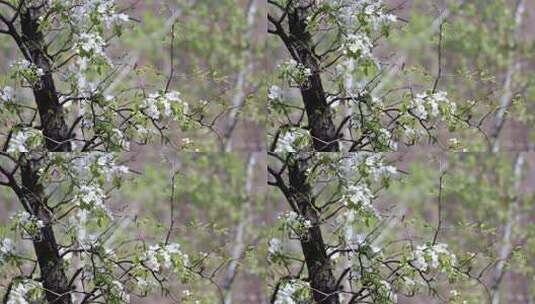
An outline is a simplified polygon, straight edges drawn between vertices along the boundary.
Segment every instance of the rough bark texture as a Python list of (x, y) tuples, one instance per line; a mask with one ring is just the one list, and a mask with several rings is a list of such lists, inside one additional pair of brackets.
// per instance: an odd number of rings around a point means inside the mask
[(338, 151), (338, 135), (333, 121), (332, 112), (327, 102), (320, 74), (320, 64), (319, 59), (312, 53), (312, 39), (311, 35), (306, 28), (306, 16), (305, 11), (308, 4), (302, 4), (288, 13), (288, 23), (290, 34), (286, 45), (294, 56), (298, 56), (301, 63), (312, 71), (312, 75), (308, 77), (306, 83), (300, 88), (307, 116), (311, 134), (313, 136), (314, 148), (318, 151)]
[(311, 221), (313, 227), (308, 230), (306, 236), (300, 240), (307, 268), (315, 302), (322, 304), (338, 304), (339, 300), (335, 278), (333, 274), (331, 263), (327, 255), (325, 245), (319, 224), (319, 216), (311, 200), (311, 187), (306, 181), (306, 162), (298, 160), (289, 167), (289, 179), (290, 187), (288, 195), (288, 199), (297, 207), (300, 215)]
[(58, 245), (55, 238), (54, 232), (50, 223), (50, 214), (47, 207), (43, 187), (38, 181), (37, 166), (37, 162), (32, 160), (25, 160), (21, 168), (22, 186), (18, 194), (19, 198), (25, 205), (31, 209), (31, 213), (43, 222), (46, 225), (40, 229), (40, 235), (33, 240), (34, 247), (39, 264), (42, 281), (43, 286), (46, 292), (46, 298), (49, 304), (68, 304), (72, 303), (70, 298), (68, 282), (59, 253)]
[(33, 91), (36, 103), (38, 107), (47, 149), (54, 152), (66, 152), (72, 150), (69, 141), (68, 129), (61, 104), (60, 104), (52, 75), (50, 60), (46, 53), (43, 34), (38, 27), (38, 19), (39, 15), (37, 10), (30, 8), (23, 10), (21, 16), (21, 28), (22, 32), (21, 41), (22, 47), (24, 47), (33, 64), (42, 69), (44, 73), (33, 85)]

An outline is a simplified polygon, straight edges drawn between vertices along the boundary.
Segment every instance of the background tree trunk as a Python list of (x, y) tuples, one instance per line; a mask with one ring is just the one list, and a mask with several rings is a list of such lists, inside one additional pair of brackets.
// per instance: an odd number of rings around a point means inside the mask
[[(518, 223), (519, 202), (520, 198), (519, 195), (514, 195), (509, 203), (507, 210), (507, 216), (500, 247), (499, 247), (497, 256), (498, 260), (494, 268), (490, 289), (491, 304), (501, 304), (501, 298), (500, 289), (507, 270), (507, 264), (511, 258), (514, 240), (514, 226)], [(513, 171), (514, 178), (513, 185), (514, 193), (521, 193), (521, 185), (522, 171), (525, 159), (523, 153), (519, 152), (516, 157), (514, 164)]]

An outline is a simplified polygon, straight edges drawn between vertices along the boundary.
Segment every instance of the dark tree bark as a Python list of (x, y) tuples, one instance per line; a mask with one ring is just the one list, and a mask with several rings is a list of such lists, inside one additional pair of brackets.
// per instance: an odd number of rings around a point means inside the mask
[(55, 237), (54, 232), (52, 228), (50, 211), (47, 206), (43, 186), (39, 183), (38, 166), (38, 162), (27, 157), (21, 165), (22, 187), (16, 191), (19, 199), (27, 209), (29, 209), (31, 214), (35, 216), (44, 223), (44, 227), (40, 229), (40, 234), (34, 238), (33, 243), (40, 269), (43, 286), (45, 290), (46, 298), (49, 304), (71, 304), (70, 289), (68, 281)]
[(43, 34), (39, 29), (38, 21), (39, 13), (37, 9), (31, 8), (26, 8), (21, 14), (21, 24), (22, 36), (18, 37), (18, 35), (14, 37), (22, 51), (25, 55), (30, 57), (32, 63), (43, 70), (44, 74), (32, 85), (36, 104), (37, 104), (42, 125), (42, 130), (45, 137), (46, 146), (49, 151), (56, 152), (64, 152), (71, 151), (71, 146), (69, 140), (68, 128), (65, 119), (63, 109), (60, 103), (52, 75), (50, 59), (46, 52)]
[(306, 26), (306, 11), (313, 1), (297, 1), (301, 4), (295, 4), (295, 8), (289, 7), (287, 13), (289, 33), (287, 35), (280, 24), (276, 24), (276, 34), (282, 39), (291, 55), (306, 67), (311, 69), (312, 75), (307, 78), (304, 84), (300, 86), (301, 93), (307, 116), (310, 131), (313, 138), (314, 147), (316, 151), (339, 151), (338, 143), (339, 135), (336, 131), (335, 125), (333, 121), (333, 114), (327, 102), (320, 74), (320, 61), (313, 51), (313, 42), (312, 37)]
[(288, 167), (289, 183), (290, 187), (285, 194), (288, 200), (292, 205), (297, 207), (299, 214), (312, 223), (312, 227), (308, 230), (306, 235), (300, 240), (308, 272), (314, 300), (318, 303), (323, 304), (339, 304), (338, 289), (333, 272), (331, 263), (326, 251), (326, 247), (322, 235), (319, 223), (319, 217), (311, 197), (311, 187), (307, 182), (305, 173), (307, 168), (306, 161), (298, 159)]

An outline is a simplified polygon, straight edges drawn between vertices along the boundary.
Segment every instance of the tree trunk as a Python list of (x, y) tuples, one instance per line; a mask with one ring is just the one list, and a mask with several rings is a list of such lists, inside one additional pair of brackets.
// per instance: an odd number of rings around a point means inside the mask
[(33, 239), (34, 247), (39, 264), (42, 281), (43, 286), (46, 292), (46, 298), (49, 304), (72, 304), (69, 292), (68, 280), (65, 273), (53, 229), (52, 229), (50, 212), (47, 206), (43, 186), (39, 183), (38, 166), (38, 162), (32, 159), (28, 156), (23, 162), (21, 168), (22, 182), (22, 186), (20, 190), (17, 194), (19, 198), (24, 205), (30, 208), (31, 213), (44, 223), (44, 227), (40, 229), (40, 234)]
[(59, 101), (52, 74), (50, 60), (46, 52), (44, 38), (42, 33), (39, 29), (38, 20), (39, 16), (38, 9), (28, 8), (23, 11), (21, 15), (21, 24), (22, 34), (20, 47), (27, 51), (27, 55), (31, 57), (31, 62), (44, 71), (44, 75), (40, 76), (36, 83), (32, 84), (33, 91), (35, 99), (39, 112), (43, 133), (45, 137), (46, 146), (49, 151), (58, 152), (66, 152), (71, 150), (71, 146), (69, 142), (69, 134), (62, 107)]
[[(511, 257), (513, 246), (514, 237), (513, 233), (514, 225), (517, 224), (518, 218), (519, 200), (519, 196), (515, 195), (509, 203), (507, 211), (507, 217), (502, 237), (502, 242), (499, 249), (498, 256), (498, 261), (495, 266), (490, 288), (490, 292), (491, 304), (499, 304), (501, 301), (500, 289), (507, 270), (506, 264), (507, 264)], [(513, 169), (514, 180), (512, 186), (514, 190), (514, 193), (521, 193), (521, 185), (522, 171), (524, 163), (524, 154), (520, 151), (516, 157)]]
[[(494, 153), (498, 152), (500, 147), (499, 137), (505, 122), (505, 117), (507, 112), (511, 105), (513, 97), (513, 83), (515, 74), (521, 69), (521, 62), (517, 60), (515, 50), (508, 50), (508, 67), (506, 71), (502, 92), (500, 99), (500, 105), (496, 112), (492, 128), (490, 131), (490, 150)], [(522, 29), (522, 21), (525, 10), (525, 0), (518, 0), (516, 6), (515, 12), (513, 17), (515, 26), (512, 35), (512, 41), (516, 46), (520, 38), (520, 32)]]
[(305, 84), (301, 85), (300, 89), (303, 100), (314, 145), (315, 150), (320, 151), (338, 151), (338, 135), (333, 121), (332, 112), (327, 102), (325, 92), (322, 83), (320, 73), (320, 64), (319, 59), (312, 53), (312, 39), (311, 35), (306, 28), (306, 8), (309, 4), (302, 4), (302, 6), (298, 6), (288, 14), (288, 22), (290, 34), (289, 41), (285, 41), (286, 45), (291, 53), (299, 57), (299, 61), (306, 67), (311, 69), (312, 74), (307, 79)]
[(253, 57), (254, 46), (252, 44), (256, 30), (255, 26), (257, 7), (260, 1), (254, 0), (250, 0), (248, 6), (246, 18), (247, 29), (245, 35), (246, 39), (249, 44), (241, 53), (241, 55), (245, 60), (245, 64), (238, 73), (234, 89), (234, 94), (231, 99), (232, 103), (232, 107), (229, 113), (229, 117), (225, 127), (223, 138), (227, 140), (223, 144), (225, 152), (229, 152), (232, 150), (233, 140), (233, 133), (238, 123), (238, 116), (246, 100), (246, 82), (254, 68), (255, 61)]
[(335, 278), (333, 274), (332, 266), (326, 251), (326, 247), (322, 235), (319, 223), (319, 215), (314, 207), (311, 197), (311, 187), (306, 180), (306, 161), (297, 159), (295, 163), (289, 166), (289, 179), (290, 187), (287, 199), (293, 203), (298, 208), (299, 214), (311, 222), (312, 226), (307, 232), (305, 236), (301, 238), (301, 244), (306, 264), (315, 302), (322, 304), (338, 304), (339, 300)]
[(233, 290), (232, 288), (238, 272), (238, 268), (240, 265), (240, 259), (244, 254), (246, 247), (246, 229), (253, 219), (253, 214), (251, 198), (253, 192), (254, 171), (256, 164), (256, 155), (254, 152), (250, 154), (246, 170), (245, 187), (246, 200), (242, 209), (242, 213), (240, 216), (238, 227), (236, 229), (235, 241), (232, 247), (232, 251), (230, 255), (231, 259), (226, 270), (222, 286), (223, 294), (224, 292), (223, 304), (233, 304)]

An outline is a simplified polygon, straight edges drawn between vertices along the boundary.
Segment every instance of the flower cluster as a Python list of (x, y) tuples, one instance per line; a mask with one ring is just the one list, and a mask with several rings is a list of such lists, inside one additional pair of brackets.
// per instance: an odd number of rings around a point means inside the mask
[(397, 173), (396, 167), (385, 164), (383, 155), (378, 153), (359, 152), (357, 153), (350, 153), (342, 157), (340, 167), (343, 175), (348, 176), (357, 173), (362, 177), (372, 177), (373, 181), (377, 181), (383, 178), (389, 178)]
[(280, 240), (276, 238), (272, 238), (268, 243), (269, 247), (268, 249), (268, 253), (271, 255), (277, 255), (281, 253), (282, 251), (282, 244)]
[[(58, 19), (65, 21), (68, 20), (70, 23), (75, 24), (80, 27), (85, 26), (89, 29), (93, 25), (101, 25), (106, 29), (111, 29), (120, 25), (129, 20), (129, 16), (123, 13), (118, 13), (116, 10), (116, 5), (114, 0), (52, 0), (47, 3), (50, 7), (50, 11), (59, 13), (58, 14), (62, 17)], [(55, 16), (51, 14), (40, 18), (40, 25), (47, 25)]]
[(283, 63), (278, 66), (279, 74), (282, 79), (288, 80), (291, 86), (301, 86), (305, 84), (307, 80), (312, 74), (311, 69), (304, 66), (304, 65), (292, 59)]
[(74, 0), (70, 0), (65, 2), (71, 2), (73, 17), (78, 20), (79, 20), (91, 17), (104, 23), (105, 27), (109, 28), (115, 23), (124, 22), (130, 20), (127, 14), (121, 13), (117, 13), (115, 6), (115, 1), (111, 0), (92, 0), (86, 1)]
[(392, 23), (398, 21), (396, 16), (385, 11), (382, 1), (365, 0), (361, 0), (357, 1), (356, 5), (360, 6), (362, 13), (364, 14), (375, 29), (384, 24)]
[(101, 18), (106, 28), (111, 28), (115, 24), (128, 21), (129, 19), (128, 15), (121, 13), (116, 13), (114, 1), (106, 0), (93, 0), (91, 1), (86, 1), (86, 4), (80, 9), (86, 12), (90, 12), (94, 15), (96, 15)]
[(351, 34), (346, 36), (343, 41), (342, 48), (344, 49), (344, 53), (349, 57), (356, 59), (369, 59), (373, 60), (372, 50), (373, 46), (371, 42), (369, 37), (364, 34), (360, 33)]
[(76, 188), (74, 197), (73, 199), (75, 204), (81, 208), (81, 209), (90, 211), (101, 212), (110, 218), (112, 218), (111, 212), (104, 204), (106, 197), (103, 189), (99, 186), (93, 183), (94, 184), (81, 185)]
[(446, 121), (453, 121), (456, 110), (456, 104), (450, 101), (447, 97), (447, 93), (442, 91), (435, 93), (423, 93), (417, 94), (415, 98), (411, 100), (410, 105), (412, 113), (420, 119), (425, 120), (440, 118), (444, 119)]
[(40, 68), (26, 59), (24, 59), (13, 62), (10, 67), (12, 75), (12, 78), (17, 79), (25, 79), (28, 83), (33, 84), (38, 80), (38, 78), (44, 75), (44, 71)]
[(71, 171), (81, 178), (88, 179), (98, 179), (103, 177), (106, 182), (112, 181), (114, 179), (120, 179), (125, 174), (129, 172), (129, 167), (117, 163), (117, 154), (113, 153), (95, 152), (89, 153), (72, 154), (72, 160), (64, 159), (59, 155), (55, 161), (62, 164), (67, 163), (68, 167), (62, 168)]
[(451, 151), (463, 151), (463, 145), (457, 138), (453, 137), (453, 138), (448, 139), (448, 149)]
[(311, 295), (310, 286), (307, 282), (300, 280), (287, 280), (282, 282), (275, 299), (274, 304), (288, 304), (309, 303), (311, 300)]
[(281, 134), (278, 139), (276, 147), (274, 152), (281, 153), (290, 153), (294, 152), (307, 150), (307, 148), (311, 146), (312, 138), (308, 130), (306, 130), (299, 128), (290, 128), (280, 133)]
[(184, 120), (184, 116), (188, 113), (188, 104), (181, 99), (180, 93), (175, 91), (171, 91), (166, 93), (162, 92), (150, 94), (141, 104), (141, 109), (146, 116), (153, 120), (157, 121), (161, 120), (165, 118), (171, 118), (179, 121)]
[(396, 167), (389, 165), (385, 165), (382, 159), (378, 155), (374, 154), (369, 154), (369, 157), (366, 158), (366, 165), (371, 175), (376, 181), (380, 178), (389, 177), (394, 175), (398, 173), (398, 171)]
[(38, 237), (41, 228), (45, 226), (43, 221), (38, 219), (37, 217), (25, 211), (18, 212), (10, 218), (14, 229), (24, 231), (22, 232), (33, 238)]
[(287, 231), (291, 231), (300, 237), (305, 237), (306, 233), (307, 233), (308, 229), (312, 228), (312, 224), (311, 221), (296, 213), (297, 212), (289, 211), (280, 215), (278, 218), (281, 224), (281, 229)]
[(14, 95), (13, 92), (13, 88), (9, 86), (7, 86), (2, 89), (0, 89), (0, 101), (4, 101), (5, 102), (10, 101), (12, 100)]
[(282, 90), (279, 86), (273, 85), (269, 88), (268, 95), (268, 100), (273, 101), (280, 101), (282, 98)]
[(351, 209), (361, 212), (376, 214), (375, 210), (371, 203), (374, 198), (374, 195), (371, 190), (367, 186), (359, 184), (350, 185), (345, 188), (344, 194), (341, 200), (345, 206)]
[(24, 280), (14, 283), (8, 295), (6, 304), (22, 304), (35, 303), (43, 301), (43, 288), (41, 283), (33, 280)]
[(272, 262), (276, 263), (284, 257), (283, 247), (282, 244), (281, 240), (276, 238), (272, 238), (268, 243), (268, 260)]
[(175, 243), (164, 245), (152, 245), (140, 255), (136, 268), (138, 269), (137, 274), (135, 279), (136, 281), (137, 288), (143, 292), (147, 292), (158, 285), (159, 281), (157, 278), (167, 272), (170, 272), (177, 275), (179, 279), (183, 282), (189, 281), (191, 277), (191, 273), (190, 269), (191, 265), (189, 256), (181, 250), (180, 245)]
[[(126, 136), (123, 131), (117, 128), (112, 128), (110, 133), (109, 144), (109, 145), (113, 146), (117, 146), (120, 150), (127, 151), (130, 149), (130, 143), (126, 137)], [(111, 150), (115, 150), (117, 149), (113, 149)]]
[(93, 153), (92, 156), (96, 157), (96, 161), (94, 164), (95, 168), (101, 171), (106, 180), (106, 181), (110, 181), (114, 177), (120, 176), (125, 174), (129, 172), (129, 168), (126, 166), (117, 164), (114, 155), (109, 153)]
[(107, 301), (110, 303), (130, 303), (130, 296), (125, 288), (125, 287), (120, 281), (116, 280), (112, 280), (108, 286), (109, 290), (106, 294)]
[(14, 249), (13, 241), (12, 240), (8, 238), (4, 238), (0, 243), (0, 266), (1, 266), (6, 262), (9, 257), (13, 255)]
[(390, 283), (384, 280), (380, 280), (375, 286), (376, 298), (377, 303), (397, 303), (397, 296), (395, 292), (394, 292)]
[(379, 30), (383, 30), (392, 23), (397, 21), (397, 17), (387, 12), (382, 1), (372, 0), (335, 0), (333, 1), (322, 1), (317, 4), (317, 8), (313, 13), (308, 16), (307, 21), (309, 27), (313, 26), (318, 28), (322, 28), (321, 23), (325, 22), (331, 25), (336, 25), (338, 32), (342, 34), (342, 50), (347, 57), (358, 59), (373, 59), (371, 52), (373, 47), (372, 40), (372, 35)]
[(150, 246), (148, 250), (141, 256), (141, 262), (152, 271), (157, 272), (165, 271), (167, 270), (180, 273), (184, 271), (184, 268), (189, 266), (189, 259), (188, 255), (182, 252), (178, 243), (172, 243), (167, 245), (154, 245)]
[(21, 153), (28, 152), (32, 150), (36, 149), (42, 146), (43, 140), (43, 135), (41, 131), (33, 128), (23, 128), (13, 133), (11, 139), (10, 139), (7, 151), (9, 153)]
[(395, 151), (397, 150), (397, 143), (394, 139), (392, 134), (388, 129), (384, 128), (379, 128), (376, 133), (376, 137), (375, 148), (378, 151), (386, 152)]
[(414, 267), (420, 271), (425, 272), (435, 270), (437, 270), (449, 272), (452, 267), (456, 265), (456, 256), (448, 251), (447, 244), (440, 243), (433, 245), (420, 245), (412, 252), (411, 257), (411, 263)]
[(75, 47), (77, 53), (82, 57), (90, 58), (96, 56), (104, 58), (106, 56), (104, 52), (105, 44), (104, 39), (97, 33), (81, 33), (78, 37)]
[(48, 165), (40, 168), (38, 173), (44, 186), (57, 185), (60, 180), (63, 187), (68, 190), (66, 199), (70, 203), (64, 205), (64, 211), (68, 213), (68, 223), (66, 227), (72, 237), (80, 241), (91, 241), (91, 235), (85, 233), (89, 223), (95, 223), (99, 226), (113, 218), (112, 213), (106, 201), (108, 191), (121, 185), (125, 176), (129, 171), (128, 167), (118, 163), (118, 155), (114, 153), (98, 152), (91, 152), (87, 153), (47, 153), (45, 160)]

